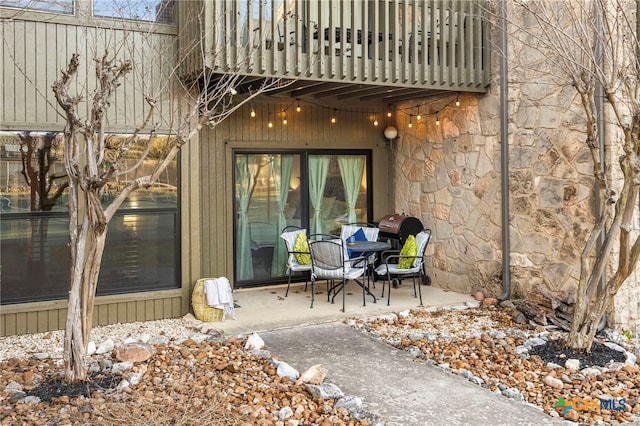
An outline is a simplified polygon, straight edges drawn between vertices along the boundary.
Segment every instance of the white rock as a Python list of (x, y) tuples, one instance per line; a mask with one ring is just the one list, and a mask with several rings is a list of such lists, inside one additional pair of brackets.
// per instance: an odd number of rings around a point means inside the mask
[(543, 382), (549, 386), (550, 386), (557, 389), (563, 389), (564, 385), (564, 384), (561, 380), (549, 375), (543, 378)]
[(339, 399), (344, 397), (344, 394), (339, 387), (334, 384), (330, 383), (324, 383), (321, 385), (315, 385), (307, 384), (306, 388), (311, 394), (315, 398), (320, 398), (325, 400), (332, 399)]
[(289, 377), (292, 382), (296, 382), (299, 376), (299, 372), (294, 368), (285, 362), (281, 360), (278, 364), (276, 374), (281, 377)]
[(396, 314), (392, 313), (388, 313), (390, 314), (384, 314), (379, 316), (378, 319), (382, 321), (385, 321), (391, 324), (392, 323), (394, 323), (397, 319), (397, 318)]
[(569, 369), (570, 370), (579, 370), (580, 366), (580, 361), (576, 359), (568, 359), (565, 363), (565, 368)]
[(26, 396), (22, 401), (26, 404), (31, 404), (35, 405), (40, 403), (41, 401), (41, 399), (39, 397), (35, 396)]
[(118, 384), (117, 389), (118, 392), (122, 392), (125, 388), (129, 388), (130, 384), (126, 379), (124, 379)]
[(132, 362), (120, 362), (118, 363), (114, 363), (111, 368), (111, 372), (114, 374), (122, 374), (126, 371), (134, 367)]
[(293, 415), (293, 411), (290, 406), (285, 406), (280, 410), (278, 415), (281, 420), (287, 419), (287, 418), (292, 416)]
[(114, 341), (110, 338), (108, 338), (108, 339), (102, 342), (99, 346), (96, 351), (96, 354), (103, 354), (108, 353), (114, 350), (115, 349), (115, 345)]
[(90, 356), (95, 354), (97, 350), (97, 349), (96, 345), (94, 341), (89, 341), (88, 345), (87, 346), (87, 355)]
[(24, 391), (22, 385), (12, 381), (5, 387), (4, 392), (11, 394), (16, 392), (20, 392)]
[(621, 346), (615, 343), (611, 342), (604, 342), (604, 345), (611, 349), (621, 352), (625, 353), (625, 349)]
[(126, 380), (129, 384), (134, 386), (140, 383), (143, 375), (139, 373), (130, 373), (126, 375)]
[(588, 367), (581, 370), (580, 373), (584, 375), (599, 375), (603, 372), (599, 369), (594, 367)]
[(318, 364), (311, 367), (301, 374), (297, 381), (297, 384), (305, 383), (319, 385), (323, 383), (325, 379), (328, 372), (328, 369), (321, 364)]
[(334, 406), (336, 409), (340, 408), (344, 408), (348, 411), (352, 413), (358, 411), (362, 408), (362, 401), (360, 397), (354, 396), (346, 396), (339, 399)]
[(247, 340), (245, 347), (246, 350), (256, 349), (257, 350), (261, 349), (265, 346), (265, 342), (264, 341), (258, 334), (254, 332)]
[(636, 355), (632, 353), (627, 351), (625, 354), (626, 359), (625, 360), (625, 364), (630, 365), (636, 365), (637, 361), (637, 357)]

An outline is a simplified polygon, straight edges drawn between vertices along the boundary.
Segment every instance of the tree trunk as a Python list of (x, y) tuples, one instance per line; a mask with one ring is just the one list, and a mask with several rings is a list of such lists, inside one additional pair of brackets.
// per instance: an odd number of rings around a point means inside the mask
[(65, 376), (68, 381), (81, 381), (87, 379), (86, 353), (92, 326), (93, 311), (96, 289), (105, 242), (107, 228), (98, 194), (92, 193), (81, 193), (79, 198), (87, 200), (77, 210), (75, 206), (77, 198), (72, 202), (70, 197), (69, 207), (70, 211), (71, 255), (70, 288), (65, 333), (64, 351), (65, 357)]

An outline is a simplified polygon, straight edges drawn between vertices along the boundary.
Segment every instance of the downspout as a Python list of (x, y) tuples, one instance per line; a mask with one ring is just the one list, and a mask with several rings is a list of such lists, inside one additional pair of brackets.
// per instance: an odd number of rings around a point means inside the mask
[(507, 53), (506, 12), (506, 7), (505, 0), (500, 0), (500, 48), (501, 52), (500, 71), (500, 100), (501, 120), (500, 124), (501, 144), (501, 195), (502, 203), (501, 207), (502, 217), (502, 281), (503, 293), (497, 298), (500, 300), (505, 300), (510, 298), (511, 291), (510, 272), (510, 244), (509, 211), (509, 175), (508, 118)]
[[(598, 133), (598, 146), (602, 169), (606, 173), (605, 151), (604, 140), (604, 128), (605, 124), (604, 117), (604, 92), (602, 84), (600, 80), (596, 79), (594, 92), (595, 110)], [(595, 50), (595, 57), (598, 62), (601, 69), (604, 69), (603, 56), (603, 46), (599, 35), (603, 33), (602, 11), (594, 4), (596, 19)], [(594, 187), (596, 198), (596, 212), (597, 217), (601, 217), (603, 212), (600, 208), (601, 204), (600, 195), (600, 191)], [(606, 276), (602, 274), (598, 288), (598, 293), (602, 294), (606, 284)], [(597, 243), (597, 250), (600, 251), (605, 239), (605, 235), (603, 231)]]

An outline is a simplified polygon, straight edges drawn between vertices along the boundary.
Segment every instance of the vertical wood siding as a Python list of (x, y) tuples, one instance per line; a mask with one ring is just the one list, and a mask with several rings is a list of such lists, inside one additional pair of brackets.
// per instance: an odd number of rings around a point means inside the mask
[[(183, 298), (179, 290), (158, 292), (151, 292), (138, 295), (99, 297), (96, 302), (93, 320), (94, 326), (98, 326), (124, 322), (144, 321), (179, 317), (184, 314), (183, 305)], [(64, 329), (67, 314), (66, 301), (56, 301), (54, 302), (41, 302), (30, 304), (2, 306), (2, 312), (0, 316), (0, 336), (37, 333)]]
[[(373, 216), (375, 220), (392, 211), (393, 207), (390, 195), (389, 168), (390, 146), (383, 138), (384, 120), (379, 114), (380, 126), (373, 126), (372, 114), (368, 114), (365, 109), (348, 111), (336, 111), (337, 124), (330, 124), (331, 116), (335, 114), (332, 108), (318, 107), (303, 103), (301, 112), (295, 112), (295, 106), (287, 111), (288, 125), (282, 125), (282, 110), (292, 104), (265, 101), (247, 105), (213, 130), (202, 131), (200, 147), (201, 159), (200, 191), (201, 201), (202, 240), (200, 249), (202, 262), (202, 276), (227, 276), (233, 283), (233, 221), (232, 152), (233, 148), (269, 149), (370, 149), (372, 153), (373, 174)], [(267, 124), (269, 117), (274, 122), (273, 128), (269, 129)], [(252, 106), (256, 113), (256, 118), (249, 118)]]
[[(65, 120), (60, 114), (51, 86), (65, 68), (73, 53), (80, 54), (81, 65), (72, 90), (87, 96), (86, 89), (92, 90), (96, 85), (93, 60), (96, 54), (102, 54), (107, 47), (119, 52), (115, 60), (130, 59), (134, 62), (134, 70), (116, 91), (112, 102), (113, 110), (109, 116), (108, 131), (131, 132), (140, 124), (148, 108), (144, 100), (144, 94), (158, 95), (158, 109), (166, 114), (174, 107), (172, 91), (165, 86), (177, 60), (177, 36), (169, 30), (150, 36), (140, 31), (93, 26), (87, 26), (74, 17), (53, 18), (48, 14), (40, 15), (31, 13), (31, 18), (3, 19), (0, 28), (3, 42), (0, 46), (2, 65), (0, 109), (0, 130), (62, 130)], [(94, 315), (94, 325), (103, 325), (121, 322), (141, 321), (182, 316), (189, 308), (188, 285), (181, 289), (117, 296), (97, 297)], [(0, 336), (41, 332), (64, 329), (66, 318), (66, 300), (1, 306)], [(86, 115), (90, 104), (85, 100), (80, 107), (80, 114)], [(170, 119), (165, 117), (164, 124), (160, 130), (166, 132)], [(37, 19), (46, 15), (46, 19)]]
[(60, 130), (64, 125), (64, 118), (60, 113), (51, 86), (65, 68), (73, 53), (80, 54), (81, 64), (73, 90), (85, 96), (85, 101), (80, 106), (79, 112), (86, 116), (90, 105), (86, 100), (96, 86), (93, 58), (101, 54), (108, 48), (117, 53), (116, 61), (130, 59), (134, 62), (134, 70), (126, 79), (121, 87), (116, 90), (108, 123), (111, 131), (131, 131), (140, 124), (148, 108), (144, 99), (145, 92), (160, 97), (159, 109), (167, 111), (171, 108), (171, 99), (166, 96), (166, 83), (176, 61), (176, 36), (171, 34), (155, 34), (148, 38), (145, 33), (107, 28), (96, 28), (52, 22), (40, 22), (16, 19), (2, 21), (2, 35), (4, 42), (0, 47), (3, 64), (0, 122), (3, 130)]

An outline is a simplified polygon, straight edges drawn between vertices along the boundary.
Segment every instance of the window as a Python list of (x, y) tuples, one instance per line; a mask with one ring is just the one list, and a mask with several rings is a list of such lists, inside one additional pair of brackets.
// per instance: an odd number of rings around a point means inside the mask
[(260, 283), (286, 281), (286, 248), (279, 236), (284, 227), (293, 225), (305, 228), (311, 233), (329, 233), (339, 235), (342, 224), (370, 221), (370, 200), (368, 186), (370, 171), (370, 153), (361, 151), (340, 153), (336, 151), (325, 152), (239, 152), (234, 153), (235, 216), (234, 256), (235, 262), (235, 282), (240, 286)]
[(104, 17), (128, 19), (171, 24), (176, 23), (176, 4), (175, 0), (93, 0), (93, 15), (99, 17)]
[(0, 6), (7, 7), (20, 8), (50, 12), (53, 12), (69, 14), (73, 14), (74, 10), (74, 0), (0, 0)]
[[(69, 221), (67, 209), (68, 183), (63, 162), (63, 139), (61, 133), (53, 132), (0, 132), (0, 250), (3, 254), (2, 281), (0, 288), (0, 300), (2, 304), (61, 299), (68, 297), (69, 269)], [(98, 286), (97, 294), (102, 295), (176, 288), (179, 282), (179, 266), (178, 163), (175, 159), (153, 187), (133, 191), (109, 223)], [(134, 178), (149, 174), (156, 164), (164, 158), (171, 141), (167, 136), (156, 139), (148, 157), (137, 172), (120, 175), (107, 184), (102, 199), (105, 204), (112, 200), (120, 189)], [(138, 147), (132, 147), (125, 158), (116, 158), (129, 135), (108, 135), (104, 164), (118, 162), (119, 170), (126, 170), (137, 161), (134, 157)]]

